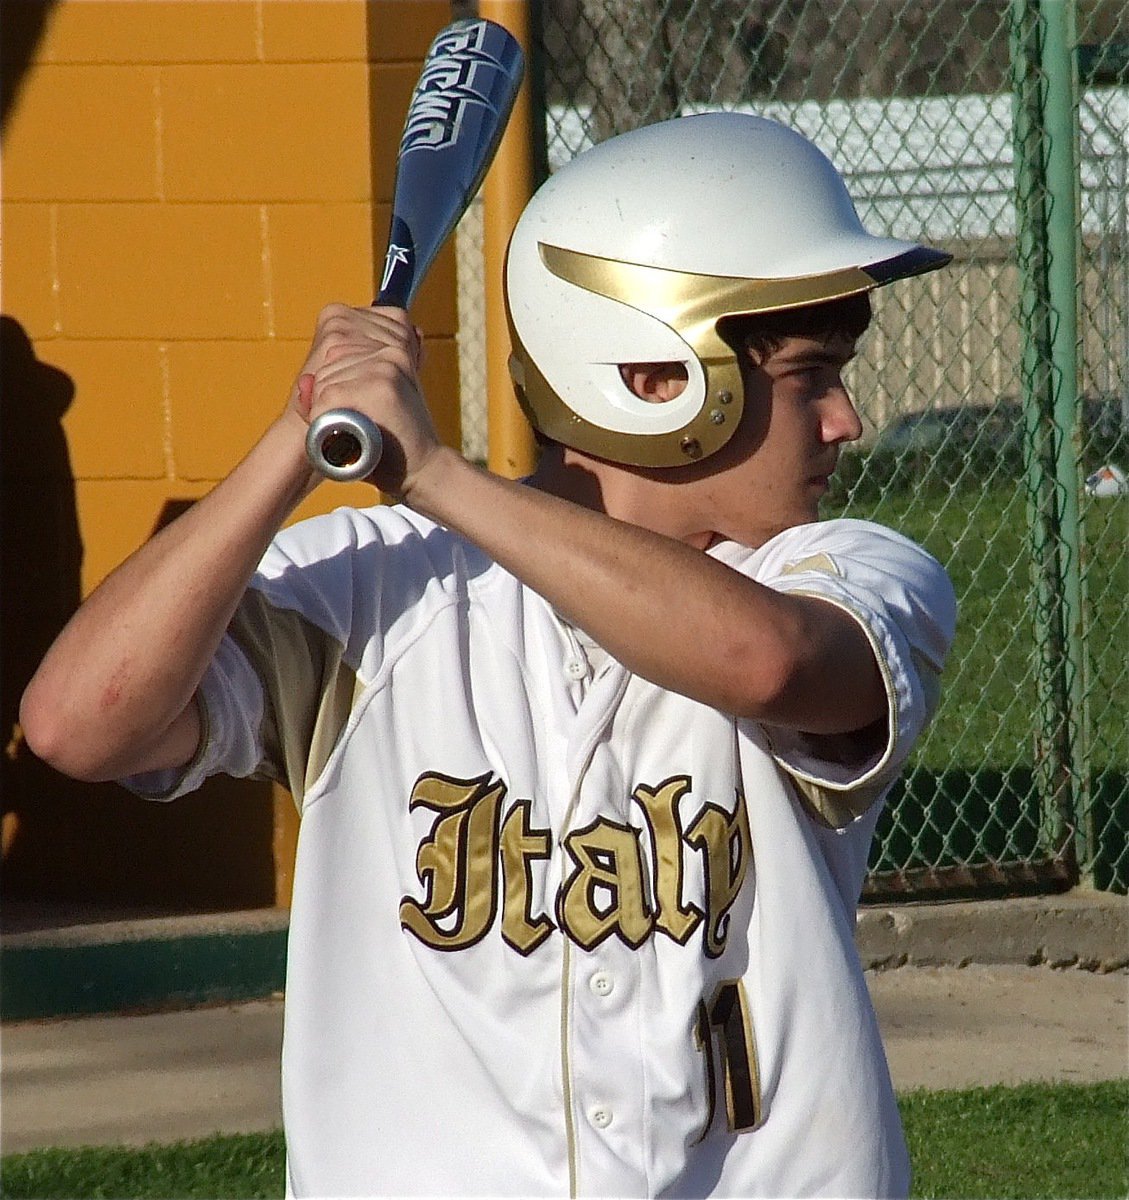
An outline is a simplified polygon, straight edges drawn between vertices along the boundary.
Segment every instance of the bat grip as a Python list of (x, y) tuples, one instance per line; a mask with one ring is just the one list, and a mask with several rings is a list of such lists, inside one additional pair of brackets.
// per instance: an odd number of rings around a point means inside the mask
[(350, 409), (337, 409), (324, 412), (312, 421), (307, 432), (306, 445), (307, 456), (313, 467), (326, 477), (335, 481), (353, 481), (363, 479), (370, 475), (379, 463), (383, 448), (383, 440), (379, 427), (365, 415)]
[[(326, 411), (312, 422), (307, 433), (306, 446), (307, 456), (313, 467), (329, 479), (342, 482), (360, 480), (370, 475), (381, 459), (383, 438), (377, 425), (361, 413), (346, 408)], [(392, 277), (373, 302), (374, 306), (406, 307), (411, 298), (412, 278), (410, 271), (394, 271)]]

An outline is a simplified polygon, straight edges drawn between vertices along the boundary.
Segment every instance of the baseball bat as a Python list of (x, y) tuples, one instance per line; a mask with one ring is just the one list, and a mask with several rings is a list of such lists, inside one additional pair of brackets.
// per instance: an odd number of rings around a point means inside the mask
[[(487, 19), (467, 18), (448, 25), (435, 38), (428, 51), (407, 112), (398, 153), (390, 229), (380, 288), (374, 304), (408, 308), (434, 258), (476, 193), (497, 148), (514, 103), (524, 70), (520, 43), (503, 27)], [(313, 467), (335, 481), (367, 478), (379, 461), (382, 449), (381, 431), (366, 415), (345, 408), (324, 412), (311, 423), (305, 445)]]

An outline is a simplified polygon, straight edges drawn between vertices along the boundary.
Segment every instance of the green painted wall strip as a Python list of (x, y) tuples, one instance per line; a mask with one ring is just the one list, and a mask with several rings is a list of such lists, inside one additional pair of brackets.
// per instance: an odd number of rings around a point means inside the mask
[(126, 941), (74, 946), (27, 946), (0, 948), (0, 1020), (17, 1020), (94, 1014), (260, 998), (282, 991), (285, 983), (286, 929), (246, 933)]

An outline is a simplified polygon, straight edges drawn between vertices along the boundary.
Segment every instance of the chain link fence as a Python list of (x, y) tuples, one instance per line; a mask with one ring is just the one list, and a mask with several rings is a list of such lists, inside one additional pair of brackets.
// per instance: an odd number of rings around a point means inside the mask
[[(961, 620), (941, 709), (884, 815), (870, 865), (869, 896), (980, 894), (1065, 887), (1081, 878), (1119, 892), (1129, 887), (1129, 727), (1125, 698), (1129, 684), (1129, 246), (1129, 0), (730, 0), (538, 0), (534, 87), (545, 114), (542, 175), (615, 132), (707, 108), (754, 111), (796, 127), (819, 145), (843, 172), (868, 229), (946, 247), (955, 257), (950, 269), (876, 292), (874, 321), (849, 380), (866, 425), (863, 442), (845, 458), (826, 513), (872, 518), (914, 536), (948, 566), (961, 602)], [(481, 279), (480, 220), (472, 208), (459, 231), (465, 449), (485, 458), (483, 350), (473, 311)]]

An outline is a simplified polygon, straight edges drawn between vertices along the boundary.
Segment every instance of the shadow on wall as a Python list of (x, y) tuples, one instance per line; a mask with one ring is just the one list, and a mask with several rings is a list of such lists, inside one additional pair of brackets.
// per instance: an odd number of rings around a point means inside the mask
[[(79, 396), (69, 375), (37, 356), (37, 348), (15, 315), (0, 315), (0, 517), (4, 534), (0, 543), (0, 707), (0, 796), (3, 802), (3, 900), (36, 913), (48, 913), (54, 903), (74, 904), (94, 915), (105, 906), (174, 912), (268, 906), (275, 902), (274, 793), (269, 784), (215, 779), (194, 795), (167, 806), (138, 800), (116, 785), (83, 785), (65, 778), (35, 758), (24, 744), (18, 724), (19, 699), (39, 660), (81, 601), (83, 553), (75, 481), (62, 419), (73, 403), (97, 404), (97, 396)], [(4, 4), (0, 124), (6, 129), (35, 60), (37, 48), (58, 5), (57, 0)], [(157, 526), (176, 515), (178, 501), (170, 501), (154, 521)], [(15, 909), (6, 906), (6, 923)]]
[(40, 0), (35, 3), (12, 3), (4, 5), (2, 59), (4, 68), (0, 75), (0, 128), (6, 130), (9, 116), (27, 71), (34, 57), (36, 50), (59, 0)]
[(3, 894), (5, 901), (120, 906), (175, 912), (274, 904), (273, 795), (270, 784), (216, 778), (195, 794), (168, 805), (139, 800), (115, 784), (89, 785), (69, 780), (36, 759), (23, 742), (17, 719), (20, 696), (41, 658), (80, 602), (82, 552), (73, 475), (62, 419), (76, 397), (75, 384), (66, 373), (39, 359), (23, 326), (10, 316), (0, 316), (0, 394), (3, 398), (3, 437), (0, 441), (0, 515), (4, 524), (0, 557), (0, 604), (3, 755), (0, 762), (3, 803)]
[(18, 725), (19, 697), (50, 643), (79, 603), (82, 550), (76, 515), (74, 484), (61, 419), (73, 400), (76, 388), (67, 374), (37, 359), (31, 340), (19, 322), (8, 316), (0, 316), (0, 395), (3, 399), (3, 436), (0, 440), (0, 516), (4, 535), (0, 541), (0, 678), (2, 682), (2, 724), (3, 842), (5, 869), (20, 826), (29, 753), (23, 744)]
[[(83, 785), (65, 778), (35, 758), (23, 742), (17, 721), (20, 696), (45, 651), (80, 603), (82, 554), (75, 481), (62, 419), (76, 398), (76, 384), (65, 372), (39, 359), (29, 333), (13, 315), (0, 316), (0, 394), (3, 403), (0, 443), (0, 518), (4, 524), (0, 560), (0, 705), (0, 783), (3, 805), (3, 898), (37, 911), (63, 901), (93, 910), (106, 906), (172, 911), (269, 906), (275, 902), (274, 795), (269, 784), (214, 780), (194, 795), (169, 806), (140, 801), (115, 785)], [(4, 4), (0, 125), (6, 130), (59, 0)], [(158, 525), (177, 514), (175, 500), (156, 520)]]

